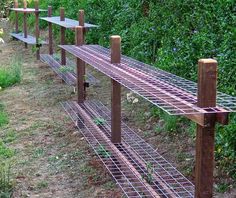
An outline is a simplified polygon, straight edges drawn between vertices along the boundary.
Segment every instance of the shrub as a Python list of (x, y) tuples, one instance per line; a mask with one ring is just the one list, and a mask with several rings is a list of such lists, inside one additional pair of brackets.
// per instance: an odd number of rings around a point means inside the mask
[(20, 82), (21, 80), (21, 67), (22, 63), (21, 62), (18, 58), (15, 58), (9, 66), (1, 66), (0, 69), (0, 87), (5, 88), (13, 85)]

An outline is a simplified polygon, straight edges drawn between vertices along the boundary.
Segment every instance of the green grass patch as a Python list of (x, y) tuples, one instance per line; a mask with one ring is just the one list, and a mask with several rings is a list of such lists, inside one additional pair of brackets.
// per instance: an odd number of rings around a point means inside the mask
[(4, 107), (0, 102), (0, 127), (5, 126), (3, 125), (8, 124), (9, 121), (7, 113), (4, 111)]
[(3, 88), (9, 87), (20, 82), (21, 80), (21, 71), (22, 63), (20, 59), (18, 58), (14, 58), (10, 65), (6, 66), (2, 65), (0, 65), (0, 87)]
[(12, 197), (12, 193), (13, 187), (11, 176), (11, 169), (9, 165), (2, 164), (2, 167), (0, 164), (0, 198), (8, 198)]

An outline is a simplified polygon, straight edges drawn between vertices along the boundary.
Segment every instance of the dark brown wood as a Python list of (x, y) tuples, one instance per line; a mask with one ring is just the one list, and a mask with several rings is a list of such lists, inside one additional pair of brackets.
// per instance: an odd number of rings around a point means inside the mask
[[(111, 98), (111, 121), (112, 119), (111, 126), (111, 141), (114, 143), (120, 143), (121, 141), (121, 86), (119, 83), (112, 79), (111, 81), (112, 85)], [(111, 36), (111, 63), (118, 64), (121, 62), (121, 37), (119, 36)]]
[[(19, 25), (18, 12), (15, 12), (15, 33), (18, 33), (19, 31)], [(15, 0), (14, 3), (14, 8), (18, 8), (19, 7), (18, 0)]]
[[(48, 25), (49, 29), (48, 27), (49, 35), (49, 54), (52, 55), (53, 55), (53, 36), (52, 27), (52, 23), (48, 22)], [(52, 7), (50, 6), (48, 6), (48, 17), (52, 17)]]
[[(85, 78), (85, 62), (78, 58), (76, 59), (77, 71), (76, 69), (77, 73), (77, 97), (78, 103), (83, 103), (85, 99), (85, 93), (86, 95), (85, 88)], [(78, 46), (82, 46), (84, 43), (83, 28), (82, 26), (78, 26), (77, 28), (76, 26), (76, 45)]]
[(36, 56), (37, 60), (40, 60), (40, 43), (39, 39), (40, 35), (39, 22), (39, 4), (38, 0), (33, 1), (35, 2), (35, 29), (36, 45)]
[[(23, 28), (24, 34), (24, 38), (27, 38), (27, 33), (28, 35), (27, 30), (27, 15), (28, 14), (24, 13), (23, 20)], [(27, 43), (25, 43), (25, 48), (27, 48)]]
[[(61, 45), (65, 45), (66, 44), (65, 39), (66, 41), (65, 36), (66, 29), (64, 27), (60, 27), (61, 37)], [(61, 65), (66, 65), (66, 51), (63, 49), (61, 49)], [(60, 8), (60, 19), (61, 21), (65, 21), (65, 17), (64, 8)]]
[(84, 26), (85, 23), (84, 10), (79, 10), (79, 26)]
[[(211, 125), (207, 127), (203, 127), (197, 124), (196, 148), (196, 153), (195, 192), (195, 198), (211, 198), (213, 195), (213, 181), (214, 159), (214, 148), (215, 128), (216, 114), (208, 114), (207, 118), (211, 124)], [(217, 90), (216, 92), (217, 78), (217, 62), (212, 59), (200, 59), (198, 65), (198, 107), (216, 107), (216, 96)]]

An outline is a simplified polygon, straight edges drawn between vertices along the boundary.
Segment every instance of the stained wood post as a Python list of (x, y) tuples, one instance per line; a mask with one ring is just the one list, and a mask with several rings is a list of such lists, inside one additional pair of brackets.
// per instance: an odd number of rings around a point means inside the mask
[(82, 26), (83, 28), (83, 40), (85, 44), (85, 27), (84, 29), (85, 21), (84, 10), (79, 10), (79, 20), (78, 18), (79, 22), (79, 26)]
[[(77, 97), (78, 103), (83, 103), (85, 99), (85, 91), (84, 87), (85, 83), (84, 77), (85, 79), (85, 62), (78, 58), (76, 59), (77, 67)], [(83, 28), (82, 26), (78, 26), (77, 28), (76, 26), (76, 45), (78, 46), (82, 46), (84, 43)]]
[[(24, 38), (27, 38), (27, 33), (28, 35), (27, 30), (27, 13), (24, 13), (23, 20), (23, 24)], [(24, 9), (27, 9), (27, 1), (25, 0), (23, 2)], [(28, 46), (26, 42), (25, 44), (25, 48), (29, 47)]]
[(38, 61), (40, 58), (40, 45), (39, 41), (40, 43), (39, 39), (40, 35), (39, 24), (39, 4), (38, 0), (36, 0), (34, 1), (35, 5), (35, 29), (36, 45), (36, 57)]
[[(207, 118), (212, 125), (205, 127), (197, 125), (196, 148), (196, 160), (195, 196), (197, 198), (211, 198), (213, 195), (213, 181), (214, 159), (214, 144), (215, 130), (216, 114), (208, 114)], [(202, 108), (211, 107), (216, 107), (217, 82), (217, 61), (210, 59), (200, 59), (198, 65), (198, 106)]]
[[(16, 10), (15, 15), (15, 33), (18, 33), (19, 31), (19, 24), (18, 13)], [(18, 0), (15, 0), (14, 3), (14, 8), (18, 8), (19, 7)]]
[[(111, 95), (112, 93), (111, 100), (111, 139), (112, 143), (120, 143), (121, 141), (121, 87), (120, 83), (119, 83), (112, 79), (111, 81), (112, 85), (112, 90)], [(119, 36), (111, 36), (111, 63), (115, 64), (119, 64), (121, 61), (121, 37)]]
[[(49, 54), (52, 55), (53, 55), (53, 38), (52, 27), (52, 23), (50, 22), (48, 22), (48, 26), (49, 28), (48, 29), (49, 33), (48, 31), (49, 35)], [(52, 7), (50, 6), (48, 6), (48, 17), (52, 17)]]
[[(61, 49), (61, 65), (66, 65), (66, 51), (63, 49)], [(63, 27), (60, 28), (61, 32), (61, 45), (65, 45), (65, 33), (66, 29)], [(61, 7), (60, 10), (60, 19), (61, 21), (65, 21), (65, 12), (63, 7)]]

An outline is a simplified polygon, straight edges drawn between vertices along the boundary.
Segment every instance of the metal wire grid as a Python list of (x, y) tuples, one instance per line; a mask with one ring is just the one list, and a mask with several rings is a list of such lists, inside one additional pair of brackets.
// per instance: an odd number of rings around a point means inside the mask
[[(34, 45), (38, 42), (36, 42), (36, 38), (30, 35), (27, 35), (27, 38), (24, 37), (24, 33), (10, 33), (11, 36), (19, 40), (24, 42), (25, 43), (32, 45)], [(41, 44), (47, 44), (47, 42), (43, 41), (42, 40)]]
[(40, 60), (45, 63), (49, 65), (54, 72), (62, 79), (63, 79), (65, 83), (71, 86), (75, 86), (76, 82), (76, 77), (69, 72), (60, 72), (61, 65), (60, 65), (52, 55), (45, 54), (41, 54), (40, 56)]
[[(126, 125), (122, 122), (122, 144), (115, 144), (118, 149), (129, 161), (132, 165), (140, 174), (144, 178), (150, 177), (150, 173), (147, 169), (148, 164), (150, 164), (153, 171), (151, 178), (150, 186), (156, 191), (163, 197), (193, 197), (194, 191), (194, 187), (192, 183), (188, 180), (179, 172), (157, 152), (147, 143), (134, 132)], [(80, 105), (90, 117), (93, 120), (97, 118), (103, 118), (106, 122), (99, 127), (109, 140), (111, 136), (110, 128), (111, 130), (111, 124), (110, 111), (102, 103), (95, 101), (88, 101)], [(70, 107), (74, 106), (74, 112), (78, 112), (78, 105), (75, 103), (70, 103), (66, 102), (64, 106)], [(72, 118), (76, 123), (76, 118)]]
[(29, 13), (42, 12), (46, 12), (47, 10), (40, 9), (36, 10), (35, 8), (25, 8), (27, 9), (23, 8), (10, 8), (10, 10), (18, 12)]
[[(48, 22), (64, 27), (70, 29), (72, 29), (78, 26), (79, 26), (79, 22), (78, 20), (68, 19), (70, 18), (65, 18), (65, 20), (63, 21), (60, 20), (60, 16), (56, 16), (54, 17), (43, 17), (39, 18), (41, 19)], [(91, 28), (95, 28), (99, 26), (95, 25), (86, 23), (85, 22), (84, 27), (88, 29)]]
[[(197, 83), (190, 81), (175, 75), (162, 70), (157, 68), (141, 62), (133, 59), (129, 57), (122, 55), (122, 62), (128, 65), (129, 67), (138, 69), (139, 71), (144, 72), (150, 77), (152, 77), (162, 81), (169, 84), (170, 85), (179, 89), (192, 95), (193, 103), (197, 104)], [(217, 92), (217, 106), (218, 106), (230, 112), (236, 112), (236, 97), (230, 96), (226, 94), (219, 92)], [(110, 50), (101, 46), (97, 45), (90, 45), (90, 47), (97, 51), (106, 55), (106, 56), (110, 56)]]
[[(76, 79), (77, 77), (75, 72), (73, 71), (65, 72), (61, 72), (60, 69), (62, 67), (60, 63), (59, 63), (61, 58), (56, 55), (41, 54), (40, 57), (41, 61), (49, 65), (55, 73), (69, 85), (71, 86), (75, 86), (76, 84)], [(90, 84), (91, 84), (95, 85), (99, 83), (99, 80), (94, 77), (94, 76), (89, 73), (86, 74), (87, 78), (86, 81)], [(64, 67), (70, 67), (75, 68), (75, 63), (69, 59), (67, 57), (67, 65)]]
[(64, 49), (75, 56), (81, 59), (98, 70), (121, 84), (141, 96), (148, 100), (155, 105), (172, 115), (200, 114), (209, 113), (213, 113), (228, 112), (219, 108), (200, 108), (196, 106), (195, 101), (192, 95), (168, 84), (160, 80), (151, 77), (144, 72), (138, 70), (130, 67), (126, 63), (116, 64), (110, 64), (110, 57), (98, 52), (90, 47), (85, 45), (80, 47), (64, 45), (60, 48)]

